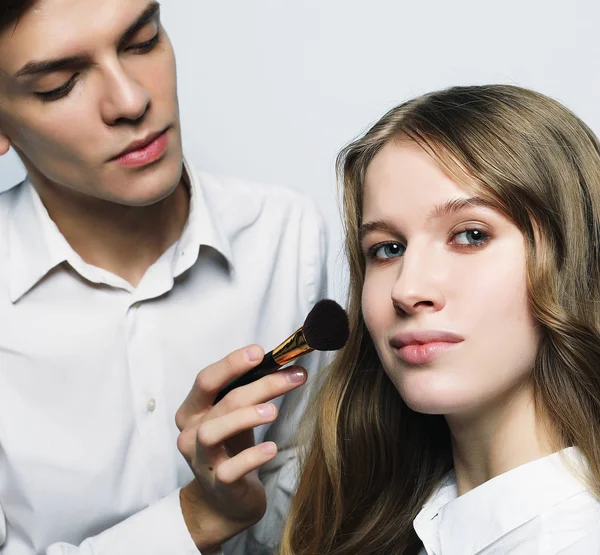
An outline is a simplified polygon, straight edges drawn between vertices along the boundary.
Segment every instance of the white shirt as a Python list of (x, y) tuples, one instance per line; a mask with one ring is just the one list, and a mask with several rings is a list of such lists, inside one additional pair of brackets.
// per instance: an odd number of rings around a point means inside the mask
[(523, 465), (492, 479), (463, 495), (457, 497), (457, 487), (454, 473), (450, 473), (424, 506), (414, 522), (414, 527), (424, 546), (419, 555), (555, 555), (600, 555), (600, 502), (577, 476), (586, 474), (584, 458), (577, 448), (568, 448), (559, 452)]
[[(0, 195), (0, 552), (4, 555), (29, 555), (33, 553), (87, 555), (155, 555), (199, 554), (183, 521), (178, 490), (194, 477), (176, 446), (175, 412), (189, 391), (199, 370), (235, 349), (256, 341), (269, 351), (299, 327), (316, 301), (324, 295), (326, 249), (321, 217), (310, 199), (287, 189), (262, 187), (235, 180), (219, 180), (204, 173), (197, 174), (186, 164), (191, 190), (190, 216), (180, 239), (148, 270), (136, 289), (116, 275), (85, 263), (66, 242), (28, 181)], [(281, 453), (263, 472), (269, 502), (267, 514), (255, 528), (231, 540), (222, 551), (235, 554), (268, 553), (282, 531), (281, 519), (294, 486), (295, 451), (293, 435), (304, 408), (306, 390), (287, 395), (276, 423), (256, 429), (257, 443), (270, 438), (278, 444)], [(320, 358), (314, 353), (303, 361), (311, 373)]]

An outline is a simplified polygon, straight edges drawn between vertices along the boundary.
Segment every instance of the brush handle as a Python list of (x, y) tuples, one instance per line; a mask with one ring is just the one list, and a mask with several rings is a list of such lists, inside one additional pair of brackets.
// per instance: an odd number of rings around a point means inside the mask
[(277, 363), (273, 357), (273, 351), (271, 351), (265, 355), (262, 361), (259, 365), (242, 375), (236, 378), (220, 390), (215, 399), (214, 404), (218, 403), (225, 395), (234, 389), (241, 386), (247, 385), (263, 377), (275, 372), (281, 368)]

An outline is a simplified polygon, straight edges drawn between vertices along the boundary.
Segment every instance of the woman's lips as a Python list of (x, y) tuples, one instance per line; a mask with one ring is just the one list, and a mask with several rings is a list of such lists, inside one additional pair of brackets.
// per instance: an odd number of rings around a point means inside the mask
[(405, 362), (412, 365), (421, 365), (430, 362), (454, 348), (463, 341), (463, 338), (451, 332), (432, 330), (413, 330), (415, 331), (404, 332), (396, 334), (390, 339), (390, 344), (397, 356)]
[(458, 342), (447, 342), (440, 341), (421, 344), (413, 344), (394, 349), (398, 357), (402, 359), (405, 362), (412, 365), (421, 365), (432, 361), (458, 345)]

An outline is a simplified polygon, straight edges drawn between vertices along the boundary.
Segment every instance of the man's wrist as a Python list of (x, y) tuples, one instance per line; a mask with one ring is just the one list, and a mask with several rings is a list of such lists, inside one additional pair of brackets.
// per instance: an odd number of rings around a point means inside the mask
[(203, 555), (209, 555), (213, 553), (221, 553), (221, 545), (226, 541), (244, 529), (227, 520), (221, 515), (208, 508), (201, 495), (201, 491), (195, 479), (180, 490), (180, 500), (184, 521), (194, 542)]

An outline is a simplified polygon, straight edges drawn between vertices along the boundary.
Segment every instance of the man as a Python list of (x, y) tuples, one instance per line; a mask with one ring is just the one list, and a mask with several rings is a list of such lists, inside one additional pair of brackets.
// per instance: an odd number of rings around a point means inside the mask
[(325, 289), (322, 221), (310, 201), (295, 193), (197, 174), (182, 158), (174, 54), (159, 17), (159, 4), (151, 0), (4, 0), (0, 5), (0, 155), (13, 146), (29, 173), (25, 182), (0, 195), (0, 551), (5, 555), (37, 553), (83, 555), (209, 553), (269, 553), (276, 544), (294, 482), (295, 450), (293, 435), (305, 405), (306, 371), (298, 366), (234, 391), (213, 407), (218, 389), (259, 362), (264, 352), (257, 344), (273, 347), (298, 327)]

